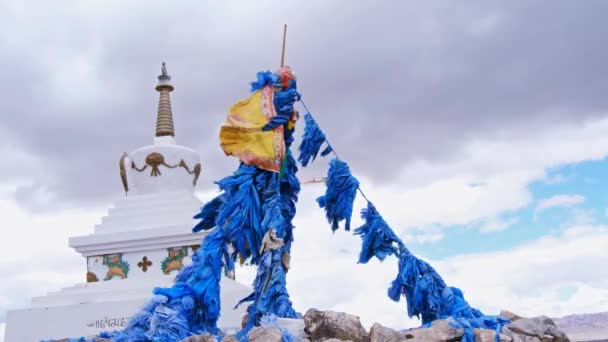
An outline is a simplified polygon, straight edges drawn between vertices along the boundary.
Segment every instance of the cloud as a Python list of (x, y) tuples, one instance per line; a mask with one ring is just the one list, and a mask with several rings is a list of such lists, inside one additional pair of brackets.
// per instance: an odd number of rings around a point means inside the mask
[[(608, 49), (592, 43), (602, 39), (608, 25), (598, 13), (604, 13), (608, 4), (594, 1), (555, 5), (499, 3), (449, 5), (438, 2), (400, 2), (385, 6), (364, 3), (312, 1), (292, 4), (271, 2), (230, 4), (202, 2), (168, 6), (160, 0), (126, 6), (120, 1), (75, 4), (56, 0), (52, 4), (3, 1), (0, 8), (0, 63), (4, 69), (0, 91), (11, 100), (4, 103), (0, 132), (11, 132), (0, 139), (0, 150), (11, 144), (17, 154), (29, 156), (27, 162), (20, 163), (19, 204), (34, 210), (39, 203), (32, 183), (53, 195), (56, 203), (71, 206), (93, 206), (109, 201), (120, 186), (116, 165), (121, 153), (152, 142), (157, 95), (153, 88), (161, 61), (166, 60), (177, 90), (172, 94), (178, 142), (196, 148), (202, 154), (203, 172), (200, 183), (203, 190), (232, 169), (217, 146), (217, 128), (230, 104), (246, 95), (248, 82), (259, 69), (275, 68), (280, 47), (280, 30), (287, 17), (289, 26), (287, 60), (299, 75), (302, 94), (337, 148), (359, 175), (386, 185), (408, 168), (423, 164), (453, 164), (475, 141), (500, 140), (515, 142), (540, 130), (550, 131), (564, 125), (577, 125), (606, 116), (608, 101), (604, 95), (605, 56)], [(240, 25), (225, 25), (226, 16)], [(3, 181), (8, 170), (0, 170)], [(546, 18), (541, 25), (536, 18)]]
[[(608, 263), (608, 256), (605, 252), (605, 247), (608, 243), (608, 228), (604, 226), (577, 226), (564, 230), (559, 235), (550, 235), (505, 251), (457, 256), (433, 263), (449, 283), (464, 288), (469, 302), (492, 312), (505, 308), (527, 315), (539, 315), (560, 316), (575, 312), (595, 312), (605, 310), (608, 300), (608, 272), (596, 266)], [(576, 289), (575, 294), (568, 299), (560, 298), (562, 288), (571, 287)]]
[(519, 217), (505, 217), (507, 218), (499, 217), (492, 217), (486, 220), (485, 220), (479, 229), (481, 233), (490, 233), (495, 232), (502, 231), (519, 222)]
[(582, 203), (585, 201), (585, 197), (581, 195), (570, 195), (563, 194), (559, 195), (555, 195), (551, 197), (539, 200), (535, 210), (535, 214), (539, 214), (544, 211), (552, 208), (561, 207), (571, 207)]

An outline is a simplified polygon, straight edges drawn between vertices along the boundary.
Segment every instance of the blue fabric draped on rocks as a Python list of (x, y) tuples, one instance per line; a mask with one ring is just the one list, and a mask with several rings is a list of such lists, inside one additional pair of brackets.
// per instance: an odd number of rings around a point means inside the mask
[(327, 143), (327, 147), (321, 152), (322, 157), (332, 152), (331, 146), (327, 142), (324, 132), (321, 130), (311, 114), (307, 113), (304, 117), (305, 121), (304, 136), (303, 134), (302, 142), (299, 147), (299, 153), (298, 160), (304, 168), (310, 163), (315, 160), (320, 150), (323, 143)]
[(359, 258), (359, 263), (366, 263), (375, 256), (381, 261), (389, 255), (395, 255), (399, 259), (397, 276), (388, 289), (388, 296), (395, 301), (400, 301), (402, 294), (406, 299), (408, 315), (420, 317), (424, 324), (430, 324), (433, 320), (451, 317), (456, 320), (457, 326), (465, 330), (463, 341), (474, 342), (472, 329), (477, 328), (492, 329), (498, 331), (509, 321), (496, 316), (486, 316), (478, 310), (471, 307), (464, 298), (462, 291), (457, 288), (447, 286), (443, 279), (430, 264), (414, 256), (406, 247), (378, 212), (372, 203), (368, 202), (368, 207), (362, 210), (363, 225), (355, 230), (355, 234), (360, 235), (362, 239), (362, 247)]
[(247, 309), (249, 314), (246, 326), (239, 334), (240, 338), (246, 336), (249, 330), (260, 323), (260, 319), (263, 315), (271, 313), (279, 317), (296, 318), (296, 313), (292, 306), (286, 287), (286, 274), (287, 270), (281, 261), (284, 253), (290, 253), (291, 246), (293, 239), (293, 226), (291, 221), (295, 215), (295, 203), (300, 186), (295, 174), (297, 167), (294, 160), (291, 156), (287, 161), (287, 165), (283, 175), (261, 170), (256, 179), (257, 187), (263, 201), (260, 226), (264, 228), (264, 235), (271, 229), (275, 231), (277, 238), (281, 239), (284, 245), (280, 248), (275, 250), (264, 251), (264, 245), (256, 245), (257, 253), (262, 253), (261, 258), (257, 263), (258, 267), (256, 277), (253, 284), (253, 292), (240, 302), (252, 302)]
[(326, 182), (327, 186), (325, 195), (318, 198), (317, 201), (320, 207), (325, 209), (327, 219), (330, 224), (333, 231), (338, 230), (340, 221), (345, 221), (345, 230), (349, 231), (355, 197), (359, 184), (358, 180), (352, 175), (348, 166), (344, 161), (333, 158), (330, 163)]
[(242, 340), (246, 341), (245, 337), (250, 330), (255, 326), (260, 325), (262, 317), (270, 313), (282, 318), (298, 318), (297, 314), (293, 308), (286, 287), (286, 270), (281, 261), (281, 257), (287, 248), (283, 247), (276, 250), (265, 252), (258, 266), (256, 277), (253, 284), (254, 292), (247, 297), (241, 300), (240, 304), (247, 301), (254, 301), (247, 307), (248, 316), (248, 320), (245, 327), (236, 335)]

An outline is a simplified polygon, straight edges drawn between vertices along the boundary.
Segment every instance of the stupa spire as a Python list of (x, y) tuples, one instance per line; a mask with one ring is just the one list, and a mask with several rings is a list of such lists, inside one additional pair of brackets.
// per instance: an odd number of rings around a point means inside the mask
[(174, 88), (170, 81), (171, 77), (168, 75), (165, 62), (163, 62), (162, 65), (161, 73), (158, 77), (159, 82), (155, 89), (160, 93), (156, 126), (156, 137), (169, 136), (175, 136), (172, 111), (170, 97), (170, 92), (174, 90)]

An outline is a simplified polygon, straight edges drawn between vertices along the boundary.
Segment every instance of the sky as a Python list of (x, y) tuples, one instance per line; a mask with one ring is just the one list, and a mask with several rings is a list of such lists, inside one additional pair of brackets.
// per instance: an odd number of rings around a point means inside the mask
[[(83, 281), (86, 261), (66, 246), (69, 236), (89, 234), (115, 200), (123, 196), (117, 166), (121, 154), (152, 142), (158, 96), (154, 89), (161, 62), (165, 61), (176, 90), (172, 94), (177, 143), (197, 149), (204, 167), (195, 192), (207, 200), (215, 190), (213, 181), (230, 173), (238, 162), (224, 156), (218, 145), (218, 128), (231, 104), (246, 96), (257, 71), (278, 68), (283, 23), (288, 23), (286, 62), (296, 71), (302, 96), (336, 149), (360, 181), (365, 192), (413, 253), (431, 262), (450, 285), (460, 287), (471, 304), (492, 315), (504, 308), (526, 315), (561, 315), (608, 310), (608, 216), (605, 174), (608, 170), (608, 50), (606, 46), (608, 2), (602, 1), (331, 1), (182, 2), (152, 1), (5, 1), (0, 2), (0, 92), (3, 102), (0, 118), (0, 212), (5, 233), (0, 241), (0, 337), (7, 310), (28, 307), (29, 298)], [(323, 184), (305, 185), (298, 206), (296, 237), (287, 285), (297, 310), (312, 307), (350, 312), (359, 315), (367, 326), (376, 321), (401, 329), (418, 324), (405, 316), (405, 303), (390, 302), (385, 293), (398, 268), (394, 260), (357, 265), (359, 238), (341, 230), (333, 235), (314, 199), (323, 193)], [(323, 177), (328, 160), (323, 158), (299, 174), (301, 179)], [(239, 281), (251, 281), (253, 269), (236, 270)], [(366, 205), (359, 197), (355, 212)]]

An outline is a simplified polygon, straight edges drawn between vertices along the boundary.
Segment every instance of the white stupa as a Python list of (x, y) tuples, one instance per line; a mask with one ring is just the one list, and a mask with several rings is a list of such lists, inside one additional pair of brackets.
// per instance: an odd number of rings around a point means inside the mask
[[(93, 234), (69, 238), (69, 245), (86, 258), (87, 266), (86, 282), (32, 299), (30, 309), (8, 311), (5, 342), (24, 342), (94, 335), (102, 331), (112, 331), (124, 328), (129, 319), (151, 295), (154, 287), (170, 287), (178, 270), (190, 262), (190, 258), (207, 233), (191, 233), (194, 223), (192, 216), (199, 210), (202, 203), (194, 194), (194, 188), (201, 171), (199, 154), (190, 148), (176, 144), (170, 95), (174, 89), (164, 63), (157, 87), (160, 95), (154, 144), (139, 148), (129, 155), (125, 153), (120, 160), (120, 174), (127, 197), (118, 200), (95, 228)], [(219, 326), (224, 331), (237, 331), (246, 309), (232, 310), (232, 304), (251, 293), (250, 288), (225, 277), (221, 285), (221, 298), (223, 305)]]

